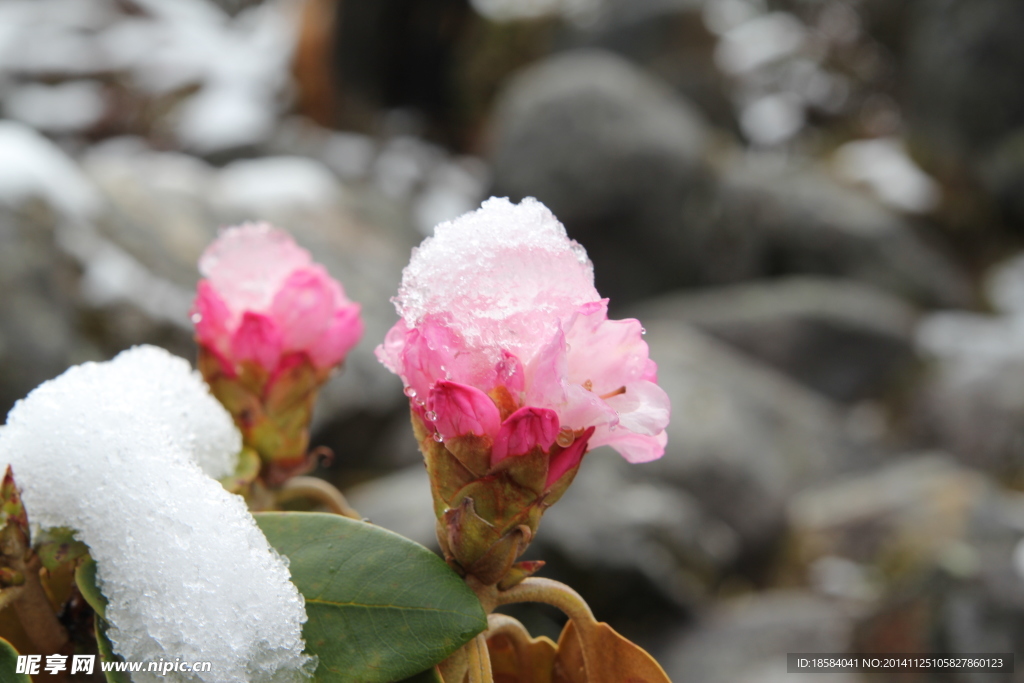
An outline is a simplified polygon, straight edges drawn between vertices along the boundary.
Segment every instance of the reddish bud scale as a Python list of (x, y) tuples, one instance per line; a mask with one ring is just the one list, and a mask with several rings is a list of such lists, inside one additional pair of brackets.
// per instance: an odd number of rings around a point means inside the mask
[(243, 437), (244, 444), (255, 451), (269, 468), (268, 479), (283, 480), (305, 469), (308, 462), (309, 426), (318, 389), (327, 378), (329, 371), (318, 371), (304, 353), (295, 353), (284, 358), (272, 375), (256, 363), (242, 362), (237, 370), (224, 363), (214, 351), (200, 345), (198, 368), (214, 394), (232, 416)]
[[(435, 432), (418, 411), (412, 410), (412, 425), (429, 473), (439, 542), (447, 561), (462, 575), (472, 575), (485, 585), (499, 584), (502, 589), (510, 587), (538, 570), (543, 563), (515, 562), (528, 546), (536, 532), (543, 513), (560, 498), (575, 476), (593, 428), (581, 432), (567, 449), (553, 443), (546, 451), (538, 446), (525, 453), (506, 457), (492, 467), (493, 440), (489, 435), (479, 436), (471, 433), (437, 442), (434, 437)], [(563, 463), (573, 463), (565, 468), (549, 484), (549, 471)]]

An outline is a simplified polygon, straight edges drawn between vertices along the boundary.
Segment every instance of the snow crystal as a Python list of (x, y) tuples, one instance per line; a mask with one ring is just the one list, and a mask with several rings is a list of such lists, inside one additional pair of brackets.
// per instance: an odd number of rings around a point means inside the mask
[[(240, 440), (225, 412), (210, 396), (186, 362), (154, 347), (140, 347), (121, 354), (109, 363), (86, 363), (40, 386), (15, 406), (0, 434), (0, 465), (12, 464), (31, 522), (38, 527), (68, 526), (76, 530), (98, 564), (98, 582), (108, 601), (109, 635), (116, 651), (130, 661), (155, 661), (161, 658), (212, 662), (212, 671), (197, 675), (199, 681), (223, 682), (300, 680), (307, 677), (311, 662), (302, 652), (301, 624), (306, 620), (302, 598), (291, 581), (286, 563), (268, 544), (239, 496), (230, 494), (200, 468), (215, 474), (225, 471)], [(135, 682), (164, 680), (155, 673), (134, 673)]]
[(530, 197), (517, 205), (504, 198), (490, 198), (477, 210), (436, 227), (435, 234), (414, 250), (395, 301), (398, 312), (410, 326), (415, 326), (426, 316), (440, 316), (471, 345), (495, 349), (504, 348), (527, 360), (556, 332), (558, 324), (581, 304), (601, 299), (593, 285), (593, 268), (582, 246), (567, 237), (564, 227), (544, 205)]

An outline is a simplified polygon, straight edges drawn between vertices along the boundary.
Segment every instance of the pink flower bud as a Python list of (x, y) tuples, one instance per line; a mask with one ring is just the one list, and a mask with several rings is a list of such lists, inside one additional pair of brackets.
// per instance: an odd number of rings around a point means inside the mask
[(537, 448), (544, 452), (549, 451), (557, 438), (559, 431), (559, 423), (557, 414), (553, 410), (524, 406), (511, 415), (503, 422), (494, 442), (491, 459), (492, 467), (507, 457), (523, 455)]
[(253, 361), (272, 373), (282, 357), (294, 353), (304, 353), (319, 371), (326, 371), (341, 362), (362, 336), (363, 328), (358, 305), (348, 301), (340, 284), (336, 281), (284, 232), (268, 225), (250, 223), (224, 230), (202, 255), (199, 266), (205, 278), (200, 281), (192, 311), (198, 342), (228, 364), (232, 371), (243, 360)]
[(436, 383), (429, 394), (429, 413), (433, 418), (435, 430), (445, 438), (470, 434), (481, 436), (497, 433), (500, 423), (499, 412), (491, 399), (479, 389), (443, 380)]
[[(561, 451), (561, 458), (576, 457), (580, 448), (609, 445), (631, 462), (643, 462), (662, 456), (670, 410), (668, 397), (657, 384), (657, 366), (649, 357), (641, 326), (637, 320), (608, 320), (607, 303), (594, 289), (592, 267), (581, 246), (567, 237), (563, 227), (543, 205), (530, 198), (517, 205), (503, 199), (490, 199), (478, 210), (436, 227), (435, 234), (415, 250), (394, 303), (401, 317), (376, 352), (382, 363), (401, 377), (414, 404), (425, 399), (440, 381), (472, 387), (489, 396), (505, 420), (499, 429), (486, 428), (494, 443), (493, 463), (497, 463), (527, 438), (527, 432), (504, 433), (512, 414), (523, 410), (549, 411), (530, 415), (553, 414), (553, 425), (577, 434), (591, 430), (583, 445)], [(532, 421), (516, 427), (521, 430), (533, 424), (529, 438), (547, 436), (546, 428)], [(466, 424), (482, 425), (470, 416)]]
[(273, 467), (265, 476), (280, 481), (308, 466), (308, 428), (317, 391), (331, 369), (342, 362), (364, 333), (359, 305), (348, 301), (341, 286), (284, 232), (265, 224), (247, 224), (224, 230), (202, 255), (199, 266), (204, 279), (200, 280), (191, 314), (200, 348), (200, 369), (214, 394), (231, 413), (247, 444)]

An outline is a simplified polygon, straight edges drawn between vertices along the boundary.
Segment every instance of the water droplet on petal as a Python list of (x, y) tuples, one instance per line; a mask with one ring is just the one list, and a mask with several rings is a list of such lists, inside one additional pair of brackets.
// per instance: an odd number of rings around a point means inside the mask
[(444, 438), (443, 437), (439, 432), (435, 432), (433, 435), (433, 439), (434, 441), (439, 443), (443, 442)]
[(412, 386), (407, 386), (404, 390), (405, 395), (410, 398), (414, 398), (418, 395), (416, 391)]
[(438, 417), (436, 412), (434, 411), (427, 411), (425, 414), (426, 419), (429, 421), (434, 422), (436, 421)]
[(572, 429), (568, 428), (562, 428), (556, 437), (556, 443), (563, 448), (571, 446), (575, 439), (575, 435)]
[(646, 331), (647, 332), (645, 328), (641, 327), (640, 331), (641, 335), (646, 335)]
[(193, 313), (190, 317), (192, 323), (197, 324), (201, 322), (202, 320), (202, 314), (197, 312)]

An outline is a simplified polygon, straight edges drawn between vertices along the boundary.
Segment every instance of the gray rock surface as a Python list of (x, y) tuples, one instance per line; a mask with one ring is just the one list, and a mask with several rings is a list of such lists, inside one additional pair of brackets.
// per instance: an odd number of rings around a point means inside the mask
[[(691, 631), (682, 633), (661, 652), (659, 660), (674, 683), (772, 683), (792, 680), (795, 674), (787, 674), (787, 652), (838, 653), (848, 651), (852, 644), (855, 614), (841, 604), (801, 591), (777, 591), (742, 597), (718, 607)], [(800, 680), (817, 683), (835, 682), (858, 683), (865, 680), (856, 674), (799, 674)]]
[(992, 316), (962, 312), (944, 312), (930, 315), (922, 320), (917, 336), (922, 355), (931, 362), (930, 372), (918, 394), (918, 417), (922, 430), (936, 439), (939, 444), (966, 463), (1012, 480), (1024, 473), (1024, 328), (1022, 318), (1014, 316)]
[[(927, 242), (903, 218), (855, 190), (846, 188), (831, 180), (823, 169), (786, 163), (781, 159), (766, 155), (735, 157), (722, 166), (722, 193), (718, 201), (717, 233), (741, 236), (753, 244), (740, 250), (751, 255), (746, 265), (746, 275), (802, 273), (845, 277), (869, 284), (916, 303), (927, 305), (962, 306), (971, 302), (969, 282), (949, 258)], [(708, 263), (714, 264), (714, 254), (708, 254)]]
[(686, 222), (706, 195), (709, 176), (703, 159), (708, 133), (700, 115), (669, 88), (613, 54), (593, 49), (559, 54), (523, 71), (505, 90), (495, 112), (493, 155), (493, 194), (519, 199), (531, 195), (545, 203), (566, 226), (571, 236), (583, 243), (594, 262), (599, 290), (611, 296), (636, 298), (681, 282), (691, 275), (698, 242)]
[(642, 466), (643, 476), (677, 485), (698, 500), (705, 511), (725, 522), (738, 536), (744, 549), (755, 549), (775, 541), (784, 524), (784, 507), (787, 496), (817, 479), (850, 466), (859, 448), (846, 436), (840, 412), (831, 402), (774, 371), (681, 324), (670, 321), (645, 321), (652, 358), (659, 364), (659, 382), (672, 400), (672, 420), (668, 429), (668, 447), (664, 458)]
[(838, 401), (853, 401), (879, 396), (901, 374), (913, 366), (915, 311), (901, 300), (852, 280), (794, 277), (677, 293), (651, 300), (629, 312), (643, 321), (662, 319), (683, 321), (770, 365), (806, 385)]

